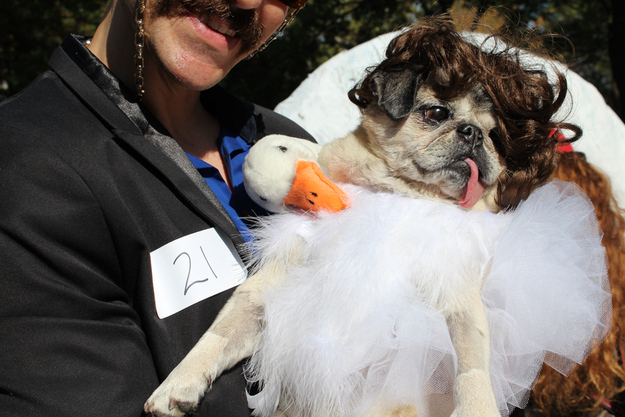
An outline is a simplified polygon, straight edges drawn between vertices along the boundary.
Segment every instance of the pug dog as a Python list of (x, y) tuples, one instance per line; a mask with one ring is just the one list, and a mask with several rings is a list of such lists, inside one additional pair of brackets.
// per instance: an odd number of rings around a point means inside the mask
[[(370, 70), (350, 94), (350, 99), (362, 109), (362, 122), (355, 131), (324, 146), (318, 156), (318, 164), (335, 183), (361, 186), (372, 192), (436, 202), (468, 212), (512, 212), (538, 188), (547, 183), (558, 162), (557, 142), (552, 131), (572, 131), (568, 141), (576, 140), (582, 133), (577, 126), (554, 120), (554, 115), (561, 106), (567, 93), (565, 77), (559, 73), (552, 84), (544, 68), (529, 67), (522, 63), (522, 53), (493, 38), (494, 46), (476, 45), (466, 40), (447, 18), (436, 18), (410, 28), (391, 41), (384, 61)], [(145, 412), (159, 416), (178, 416), (194, 412), (214, 380), (225, 370), (253, 354), (270, 318), (265, 313), (267, 292), (289, 279), (289, 272), (308, 261), (305, 238), (297, 237), (273, 251), (249, 279), (240, 285), (213, 324), (190, 352), (146, 402)], [(452, 383), (453, 403), (439, 408), (438, 415), (494, 417), (503, 413), (493, 392), (490, 370), (490, 333), (481, 293), (484, 277), (489, 272), (489, 261), (486, 257), (462, 284), (442, 285), (434, 283), (419, 286), (431, 308), (442, 314), (458, 360)], [(412, 404), (395, 404), (387, 398), (370, 398), (365, 407), (334, 403), (317, 406), (312, 402), (298, 402), (298, 390), (282, 385), (269, 405), (256, 411), (262, 416), (281, 415), (296, 417), (361, 416), (414, 416), (419, 408)], [(373, 366), (360, 369), (359, 379), (373, 373)], [(332, 369), (326, 369), (324, 374), (332, 379)], [(313, 393), (323, 400), (325, 393)]]

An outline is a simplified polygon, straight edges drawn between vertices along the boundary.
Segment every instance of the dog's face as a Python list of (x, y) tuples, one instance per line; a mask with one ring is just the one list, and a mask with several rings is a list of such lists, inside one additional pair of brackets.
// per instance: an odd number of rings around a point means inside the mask
[(493, 110), (493, 104), (480, 85), (476, 84), (461, 96), (440, 100), (434, 90), (419, 72), (418, 68), (407, 67), (391, 71), (379, 72), (371, 81), (371, 87), (378, 100), (377, 105), (369, 106), (363, 116), (363, 127), (368, 131), (369, 145), (372, 151), (385, 161), (392, 175), (402, 180), (418, 193), (458, 203), (464, 207), (497, 210), (493, 191), (504, 168), (504, 162), (497, 149), (494, 140), (498, 126)]
[[(534, 190), (548, 181), (558, 163), (557, 140), (553, 131), (566, 130), (573, 133), (572, 142), (581, 136), (581, 129), (573, 124), (553, 119), (568, 93), (565, 75), (556, 71), (557, 82), (552, 83), (546, 69), (533, 66), (525, 67), (520, 49), (508, 47), (500, 37), (488, 38), (493, 44), (475, 45), (460, 35), (449, 21), (440, 21), (426, 21), (404, 32), (391, 41), (386, 52), (386, 59), (366, 73), (362, 81), (349, 92), (349, 97), (363, 112), (361, 131), (366, 148), (383, 161), (370, 171), (371, 176), (378, 179), (379, 188), (398, 190), (407, 194), (437, 198), (469, 208), (485, 208), (492, 211), (512, 210)], [(367, 185), (376, 185), (372, 179)]]

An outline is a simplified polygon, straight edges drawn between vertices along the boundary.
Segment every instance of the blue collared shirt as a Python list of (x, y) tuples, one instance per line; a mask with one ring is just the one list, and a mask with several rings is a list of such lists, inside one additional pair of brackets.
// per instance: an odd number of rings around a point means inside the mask
[(187, 155), (221, 203), (246, 241), (250, 240), (249, 226), (252, 218), (258, 216), (266, 215), (269, 213), (254, 202), (246, 193), (243, 182), (242, 167), (246, 156), (251, 146), (243, 139), (222, 128), (218, 142), (219, 148), (232, 189), (228, 185), (216, 168), (201, 159), (187, 153)]

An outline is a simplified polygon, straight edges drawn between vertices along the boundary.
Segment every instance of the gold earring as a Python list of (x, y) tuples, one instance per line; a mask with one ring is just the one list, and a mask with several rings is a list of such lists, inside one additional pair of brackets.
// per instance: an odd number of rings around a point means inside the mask
[(143, 76), (144, 64), (143, 50), (145, 44), (144, 27), (145, 0), (139, 0), (138, 3), (135, 16), (136, 29), (135, 36), (135, 73), (134, 77), (135, 81), (135, 88), (138, 99), (141, 101), (145, 93), (144, 86), (144, 80)]

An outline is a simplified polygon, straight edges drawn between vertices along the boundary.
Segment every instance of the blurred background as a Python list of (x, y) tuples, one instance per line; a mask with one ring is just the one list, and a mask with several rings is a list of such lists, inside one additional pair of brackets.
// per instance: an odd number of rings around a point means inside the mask
[[(310, 0), (294, 22), (267, 50), (237, 66), (223, 82), (226, 87), (241, 97), (271, 108), (286, 98), (313, 70), (339, 52), (353, 47), (384, 33), (399, 29), (427, 15), (449, 12), (460, 22), (459, 29), (480, 31), (484, 26), (507, 32), (529, 29), (538, 35), (551, 33), (564, 36), (549, 39), (548, 50), (553, 57), (562, 61), (596, 87), (622, 120), (625, 115), (625, 99), (621, 93), (625, 91), (625, 0), (441, 0), (437, 1), (379, 0)], [(46, 63), (54, 49), (68, 33), (92, 35), (106, 7), (107, 0), (1, 0), (0, 5), (0, 100), (18, 92), (47, 68)]]

